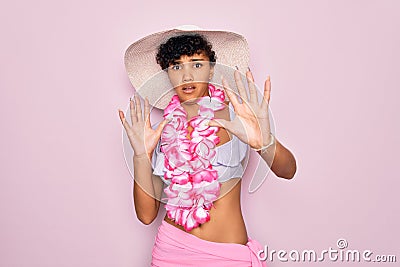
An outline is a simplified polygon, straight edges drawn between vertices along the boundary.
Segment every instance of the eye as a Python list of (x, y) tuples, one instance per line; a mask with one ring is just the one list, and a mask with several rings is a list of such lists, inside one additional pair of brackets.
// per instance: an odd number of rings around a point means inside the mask
[(198, 62), (194, 64), (194, 67), (196, 68), (200, 68), (204, 65), (202, 63), (198, 63)]
[(181, 66), (178, 64), (174, 64), (176, 65), (172, 65), (171, 68), (173, 70), (177, 70), (181, 69)]

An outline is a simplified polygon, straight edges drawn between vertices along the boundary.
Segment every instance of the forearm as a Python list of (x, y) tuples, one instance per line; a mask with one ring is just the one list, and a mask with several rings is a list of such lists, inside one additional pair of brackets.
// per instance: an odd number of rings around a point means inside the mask
[(133, 195), (135, 208), (137, 216), (140, 221), (145, 224), (150, 224), (154, 219), (157, 215), (159, 207), (159, 202), (156, 198), (156, 192), (155, 187), (153, 182), (152, 169), (151, 164), (147, 156), (133, 156), (134, 172), (134, 176)]
[(290, 179), (294, 177), (297, 168), (296, 165), (296, 161), (292, 153), (285, 147), (275, 138), (275, 145), (270, 146), (267, 150), (263, 152), (264, 153), (259, 152), (264, 161), (267, 163), (270, 168), (275, 174), (276, 176), (287, 179)]

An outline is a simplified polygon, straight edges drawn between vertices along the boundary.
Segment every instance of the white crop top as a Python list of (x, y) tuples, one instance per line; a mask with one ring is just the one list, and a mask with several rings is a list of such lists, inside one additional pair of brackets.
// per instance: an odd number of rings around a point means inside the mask
[[(248, 145), (241, 141), (236, 136), (232, 134), (232, 139), (229, 141), (221, 145), (216, 147), (216, 155), (211, 162), (213, 169), (217, 170), (218, 176), (218, 181), (223, 182), (227, 181), (232, 178), (242, 178), (244, 171), (244, 169), (241, 163), (246, 156), (247, 155)], [(161, 152), (160, 147), (160, 141), (159, 141), (153, 153), (152, 160), (153, 174), (159, 176), (168, 186), (171, 182), (164, 179), (164, 174), (166, 171), (164, 164), (165, 157), (163, 152)], [(230, 107), (230, 118), (234, 117), (234, 112)], [(155, 124), (154, 128), (157, 128)]]

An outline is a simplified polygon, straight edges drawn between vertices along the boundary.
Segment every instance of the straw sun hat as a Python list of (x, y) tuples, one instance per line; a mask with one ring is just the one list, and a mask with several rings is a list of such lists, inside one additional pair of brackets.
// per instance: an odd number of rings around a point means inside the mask
[(242, 36), (233, 32), (214, 30), (207, 30), (201, 29), (195, 26), (188, 25), (178, 27), (173, 29), (152, 34), (141, 39), (130, 45), (126, 50), (124, 60), (127, 73), (132, 84), (142, 98), (148, 97), (150, 105), (163, 110), (168, 104), (175, 92), (166, 72), (162, 70), (156, 60), (156, 56), (159, 46), (170, 38), (176, 36), (184, 34), (199, 34), (203, 36), (212, 44), (212, 48), (216, 54), (217, 61), (214, 67), (214, 74), (210, 82), (217, 85), (221, 85), (221, 74), (226, 79), (234, 91), (237, 91), (233, 81), (233, 75), (234, 67), (237, 66), (240, 71), (245, 71), (249, 64), (249, 50), (247, 40)]

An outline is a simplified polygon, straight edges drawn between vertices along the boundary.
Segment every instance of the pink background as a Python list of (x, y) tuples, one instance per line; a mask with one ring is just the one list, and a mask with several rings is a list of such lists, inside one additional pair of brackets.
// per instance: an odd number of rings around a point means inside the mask
[[(125, 49), (134, 41), (150, 33), (185, 24), (194, 24), (203, 28), (231, 30), (243, 34), (250, 44), (252, 69), (259, 86), (269, 74), (272, 84), (271, 108), (276, 124), (276, 137), (293, 152), (297, 160), (298, 169), (294, 179), (290, 181), (279, 179), (272, 174), (255, 194), (248, 194), (245, 176), (243, 190), (243, 209), (249, 235), (273, 250), (312, 249), (319, 251), (336, 246), (337, 239), (346, 238), (350, 249), (371, 249), (375, 254), (395, 254), (400, 262), (400, 224), (398, 158), (400, 129), (398, 116), (400, 44), (399, 1), (250, 1), (204, 1), (200, 2), (174, 1), (61, 1), (39, 0), (40, 1), (8, 2), (0, 11), (1, 48), (0, 53), (0, 119), (1, 124), (0, 155), (0, 266), (148, 266), (155, 235), (161, 216), (151, 226), (144, 226), (136, 219), (132, 198), (132, 180), (122, 152), (122, 129), (117, 112), (118, 108), (126, 109), (132, 88), (125, 72), (123, 61)], [(325, 266), (331, 262), (323, 263), (268, 263), (269, 266)]]

